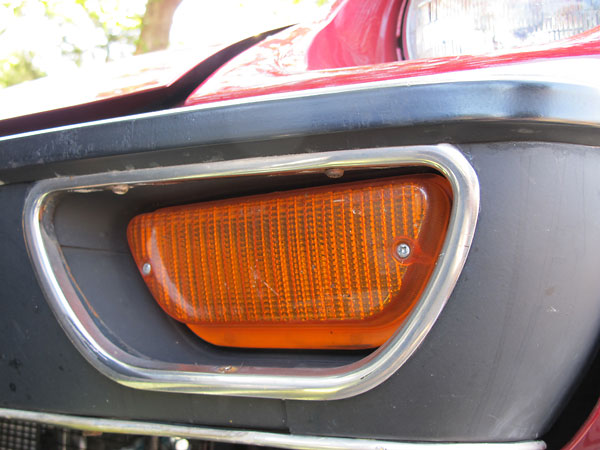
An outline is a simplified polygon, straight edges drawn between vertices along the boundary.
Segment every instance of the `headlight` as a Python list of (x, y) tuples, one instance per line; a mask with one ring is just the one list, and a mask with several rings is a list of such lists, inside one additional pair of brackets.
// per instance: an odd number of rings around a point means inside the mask
[(600, 0), (410, 0), (405, 15), (404, 28), (405, 32), (404, 45), (405, 56), (410, 59), (481, 53), (510, 48), (550, 42), (573, 36), (600, 25)]

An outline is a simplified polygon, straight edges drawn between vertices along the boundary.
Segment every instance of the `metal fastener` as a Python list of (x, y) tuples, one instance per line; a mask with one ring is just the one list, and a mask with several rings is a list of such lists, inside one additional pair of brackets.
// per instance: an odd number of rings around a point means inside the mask
[(174, 444), (173, 447), (176, 450), (188, 450), (192, 447), (190, 447), (190, 443), (187, 439), (179, 438), (171, 438), (171, 442)]
[(145, 275), (149, 275), (151, 272), (152, 268), (150, 263), (144, 263), (142, 267), (142, 273)]
[(111, 188), (112, 192), (118, 195), (122, 195), (126, 194), (129, 190), (130, 189), (129, 185), (125, 184), (119, 184), (111, 186)]
[(344, 170), (342, 169), (336, 168), (332, 168), (330, 169), (326, 169), (325, 171), (325, 175), (330, 178), (339, 178), (343, 176), (344, 174)]
[(405, 243), (400, 243), (396, 248), (396, 250), (397, 256), (403, 259), (408, 257), (411, 253), (411, 249), (409, 245)]

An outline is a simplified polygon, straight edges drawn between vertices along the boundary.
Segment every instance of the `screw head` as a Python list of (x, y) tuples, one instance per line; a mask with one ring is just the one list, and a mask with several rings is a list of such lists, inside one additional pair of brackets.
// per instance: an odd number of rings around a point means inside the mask
[(149, 275), (151, 272), (152, 268), (150, 263), (144, 263), (142, 267), (142, 273), (145, 275)]
[(339, 178), (343, 176), (344, 175), (344, 171), (343, 169), (335, 168), (325, 169), (325, 175), (330, 178)]
[(221, 373), (232, 373), (237, 371), (238, 370), (237, 367), (233, 366), (225, 366), (217, 368), (219, 369), (216, 370)]
[(129, 185), (123, 184), (116, 184), (118, 185), (113, 185), (111, 188), (112, 192), (116, 194), (117, 195), (122, 195), (126, 194), (129, 190), (130, 189)]
[(405, 243), (400, 243), (396, 248), (396, 253), (398, 257), (403, 259), (408, 257), (411, 253), (411, 249), (409, 245)]
[(191, 449), (189, 441), (187, 439), (179, 438), (174, 438), (173, 441), (175, 450), (187, 450)]

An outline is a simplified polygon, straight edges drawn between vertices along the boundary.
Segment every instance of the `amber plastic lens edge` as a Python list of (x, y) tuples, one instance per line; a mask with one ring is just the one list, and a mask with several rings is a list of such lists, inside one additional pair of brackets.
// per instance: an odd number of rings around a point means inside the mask
[[(433, 174), (420, 174), (220, 200), (161, 209), (134, 217), (128, 227), (128, 241), (138, 268), (155, 299), (168, 315), (186, 324), (203, 339), (216, 345), (258, 348), (367, 348), (380, 346), (394, 333), (414, 308), (433, 270), (445, 238), (451, 207), (451, 192), (447, 179)], [(400, 247), (411, 251), (404, 257)]]

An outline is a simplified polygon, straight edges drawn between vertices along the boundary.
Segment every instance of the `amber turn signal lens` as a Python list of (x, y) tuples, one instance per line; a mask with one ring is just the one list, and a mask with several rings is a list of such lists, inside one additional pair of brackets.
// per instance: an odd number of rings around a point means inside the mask
[(135, 217), (128, 226), (128, 240), (136, 263), (153, 296), (166, 313), (189, 326), (200, 337), (216, 345), (259, 348), (366, 348), (380, 346), (397, 330), (416, 304), (434, 268), (444, 240), (451, 209), (451, 197), (448, 182), (439, 175), (421, 174), (228, 199), (162, 209)]

